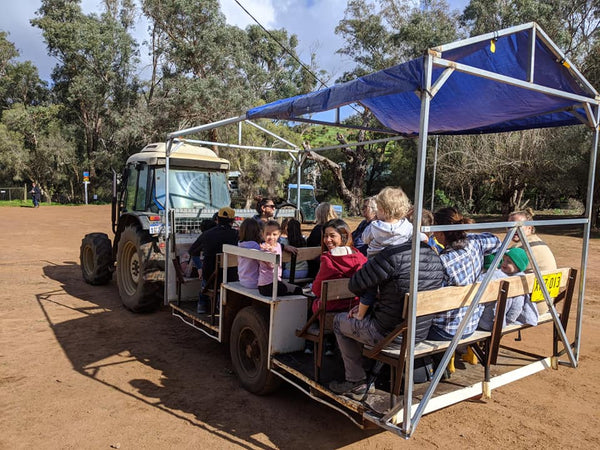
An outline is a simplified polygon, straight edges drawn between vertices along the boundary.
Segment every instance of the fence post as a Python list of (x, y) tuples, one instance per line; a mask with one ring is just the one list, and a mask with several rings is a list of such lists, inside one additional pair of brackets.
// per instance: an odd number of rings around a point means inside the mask
[(25, 182), (23, 189), (23, 199), (26, 203), (27, 199), (27, 185)]

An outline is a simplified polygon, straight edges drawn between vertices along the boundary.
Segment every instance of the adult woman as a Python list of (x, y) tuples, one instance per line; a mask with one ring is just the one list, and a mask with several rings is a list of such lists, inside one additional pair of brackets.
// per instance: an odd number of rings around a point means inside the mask
[(363, 200), (362, 211), (364, 219), (352, 233), (353, 242), (355, 247), (365, 255), (367, 251), (368, 245), (364, 243), (362, 239), (362, 235), (367, 226), (376, 218), (377, 212), (377, 206), (376, 202), (375, 197), (370, 197)]
[[(354, 274), (367, 260), (365, 256), (352, 246), (352, 238), (349, 226), (342, 219), (334, 219), (327, 222), (323, 227), (323, 235), (321, 247), (323, 252), (320, 258), (320, 267), (312, 285), (312, 291), (316, 297), (312, 307), (313, 312), (317, 311), (321, 305), (320, 300), (322, 281), (343, 278), (348, 278)], [(328, 311), (332, 311), (349, 309), (352, 299), (330, 300), (326, 306)]]
[[(495, 252), (501, 245), (501, 241), (491, 233), (468, 233), (462, 230), (452, 230), (440, 232), (434, 232), (434, 236), (445, 249), (439, 254), (448, 278), (448, 284), (460, 286), (472, 284), (476, 281), (482, 270), (484, 262), (484, 256)], [(451, 340), (456, 333), (458, 327), (466, 313), (468, 306), (435, 315), (429, 334), (428, 339), (437, 340)], [(474, 223), (473, 221), (462, 216), (457, 209), (450, 207), (441, 209), (434, 213), (434, 225), (453, 225)], [(479, 306), (472, 316), (463, 333), (463, 338), (471, 335), (476, 329), (483, 310), (483, 306)]]
[[(522, 230), (526, 237), (532, 252), (533, 256), (541, 271), (553, 270), (557, 269), (557, 264), (554, 256), (551, 250), (548, 246), (535, 232), (535, 227), (531, 226), (522, 226)], [(508, 221), (533, 221), (534, 216), (532, 209), (528, 208), (525, 210), (512, 212), (508, 217)], [(535, 303), (539, 313), (542, 314), (548, 311), (548, 306), (544, 301)], [(523, 248), (523, 245), (518, 234), (515, 234), (513, 238), (513, 247)], [(533, 269), (530, 261), (524, 272), (532, 272)]]
[[(321, 306), (320, 296), (323, 281), (351, 277), (368, 259), (352, 245), (352, 238), (349, 226), (342, 219), (333, 219), (323, 225), (323, 236), (321, 244), (322, 252), (320, 259), (320, 267), (312, 285), (312, 291), (315, 296), (312, 306), (313, 313), (317, 312)], [(334, 311), (349, 310), (355, 298), (329, 300), (326, 305), (326, 311)], [(331, 335), (325, 335), (324, 345), (325, 355), (329, 356), (333, 355), (334, 341)]]
[(274, 217), (275, 209), (275, 204), (273, 200), (269, 198), (260, 198), (257, 202), (256, 208), (257, 214), (253, 218), (258, 221), (267, 222)]
[[(403, 320), (404, 298), (410, 287), (410, 277), (412, 242), (407, 242), (388, 247), (376, 255), (353, 275), (349, 283), (350, 290), (358, 295), (362, 295), (375, 287), (379, 287), (379, 298), (370, 301), (368, 297), (361, 297), (359, 305), (346, 314), (337, 314), (334, 320), (334, 331), (344, 363), (345, 378), (343, 382), (333, 381), (329, 386), (332, 391), (341, 394), (346, 394), (355, 398), (361, 398), (366, 390), (366, 374), (362, 366), (362, 344), (375, 345), (394, 329)], [(439, 256), (426, 242), (420, 242), (420, 250), (418, 291), (429, 290), (442, 287), (446, 276)], [(431, 315), (417, 319), (415, 341), (419, 342), (427, 338), (432, 319)]]
[[(319, 204), (315, 210), (315, 214), (316, 224), (307, 239), (307, 246), (312, 247), (321, 246), (322, 240), (322, 233), (323, 225), (331, 220), (338, 218), (331, 204), (327, 202), (324, 202)], [(309, 269), (308, 276), (312, 278), (315, 277), (319, 269), (319, 259), (308, 261)]]

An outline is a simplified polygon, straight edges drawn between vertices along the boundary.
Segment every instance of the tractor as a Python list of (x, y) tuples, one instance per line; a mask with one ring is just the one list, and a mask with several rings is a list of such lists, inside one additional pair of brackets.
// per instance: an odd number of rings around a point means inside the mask
[(80, 250), (80, 260), (83, 278), (88, 284), (99, 285), (108, 283), (115, 272), (120, 296), (125, 307), (135, 312), (149, 311), (158, 307), (163, 299), (165, 275), (165, 255), (169, 253), (165, 247), (165, 199), (168, 191), (170, 208), (174, 210), (170, 225), (180, 235), (187, 236), (187, 240), (192, 242), (200, 233), (200, 221), (211, 216), (220, 208), (230, 204), (227, 173), (229, 169), (229, 161), (218, 157), (211, 149), (183, 142), (175, 142), (167, 162), (165, 143), (148, 144), (142, 151), (129, 157), (122, 174), (119, 190), (117, 194), (117, 176), (114, 172), (111, 217), (114, 236), (112, 242), (106, 233), (90, 233), (83, 238)]

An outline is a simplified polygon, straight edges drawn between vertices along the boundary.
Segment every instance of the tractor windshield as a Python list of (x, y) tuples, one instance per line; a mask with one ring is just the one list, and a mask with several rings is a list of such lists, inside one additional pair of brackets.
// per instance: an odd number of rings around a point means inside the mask
[[(224, 206), (229, 206), (230, 202), (230, 198), (228, 188), (227, 175), (223, 172), (215, 172), (199, 171), (180, 169), (169, 169), (169, 190), (170, 206), (173, 208), (196, 209), (205, 208), (214, 208), (218, 209)], [(157, 167), (155, 171), (156, 201), (161, 209), (164, 209), (165, 197), (165, 167)]]

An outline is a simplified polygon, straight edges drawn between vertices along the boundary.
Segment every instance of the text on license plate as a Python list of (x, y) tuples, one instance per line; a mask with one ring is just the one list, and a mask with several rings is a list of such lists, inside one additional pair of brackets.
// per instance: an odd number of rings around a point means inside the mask
[(162, 226), (162, 224), (160, 223), (158, 224), (151, 224), (149, 227), (149, 233), (152, 234), (159, 234), (161, 230)]
[[(548, 274), (543, 276), (545, 286), (548, 290), (549, 294), (551, 298), (556, 297), (559, 293), (561, 281), (562, 274), (563, 273), (560, 272), (556, 273)], [(531, 302), (539, 302), (544, 300), (543, 294), (541, 289), (536, 278), (531, 296)]]

